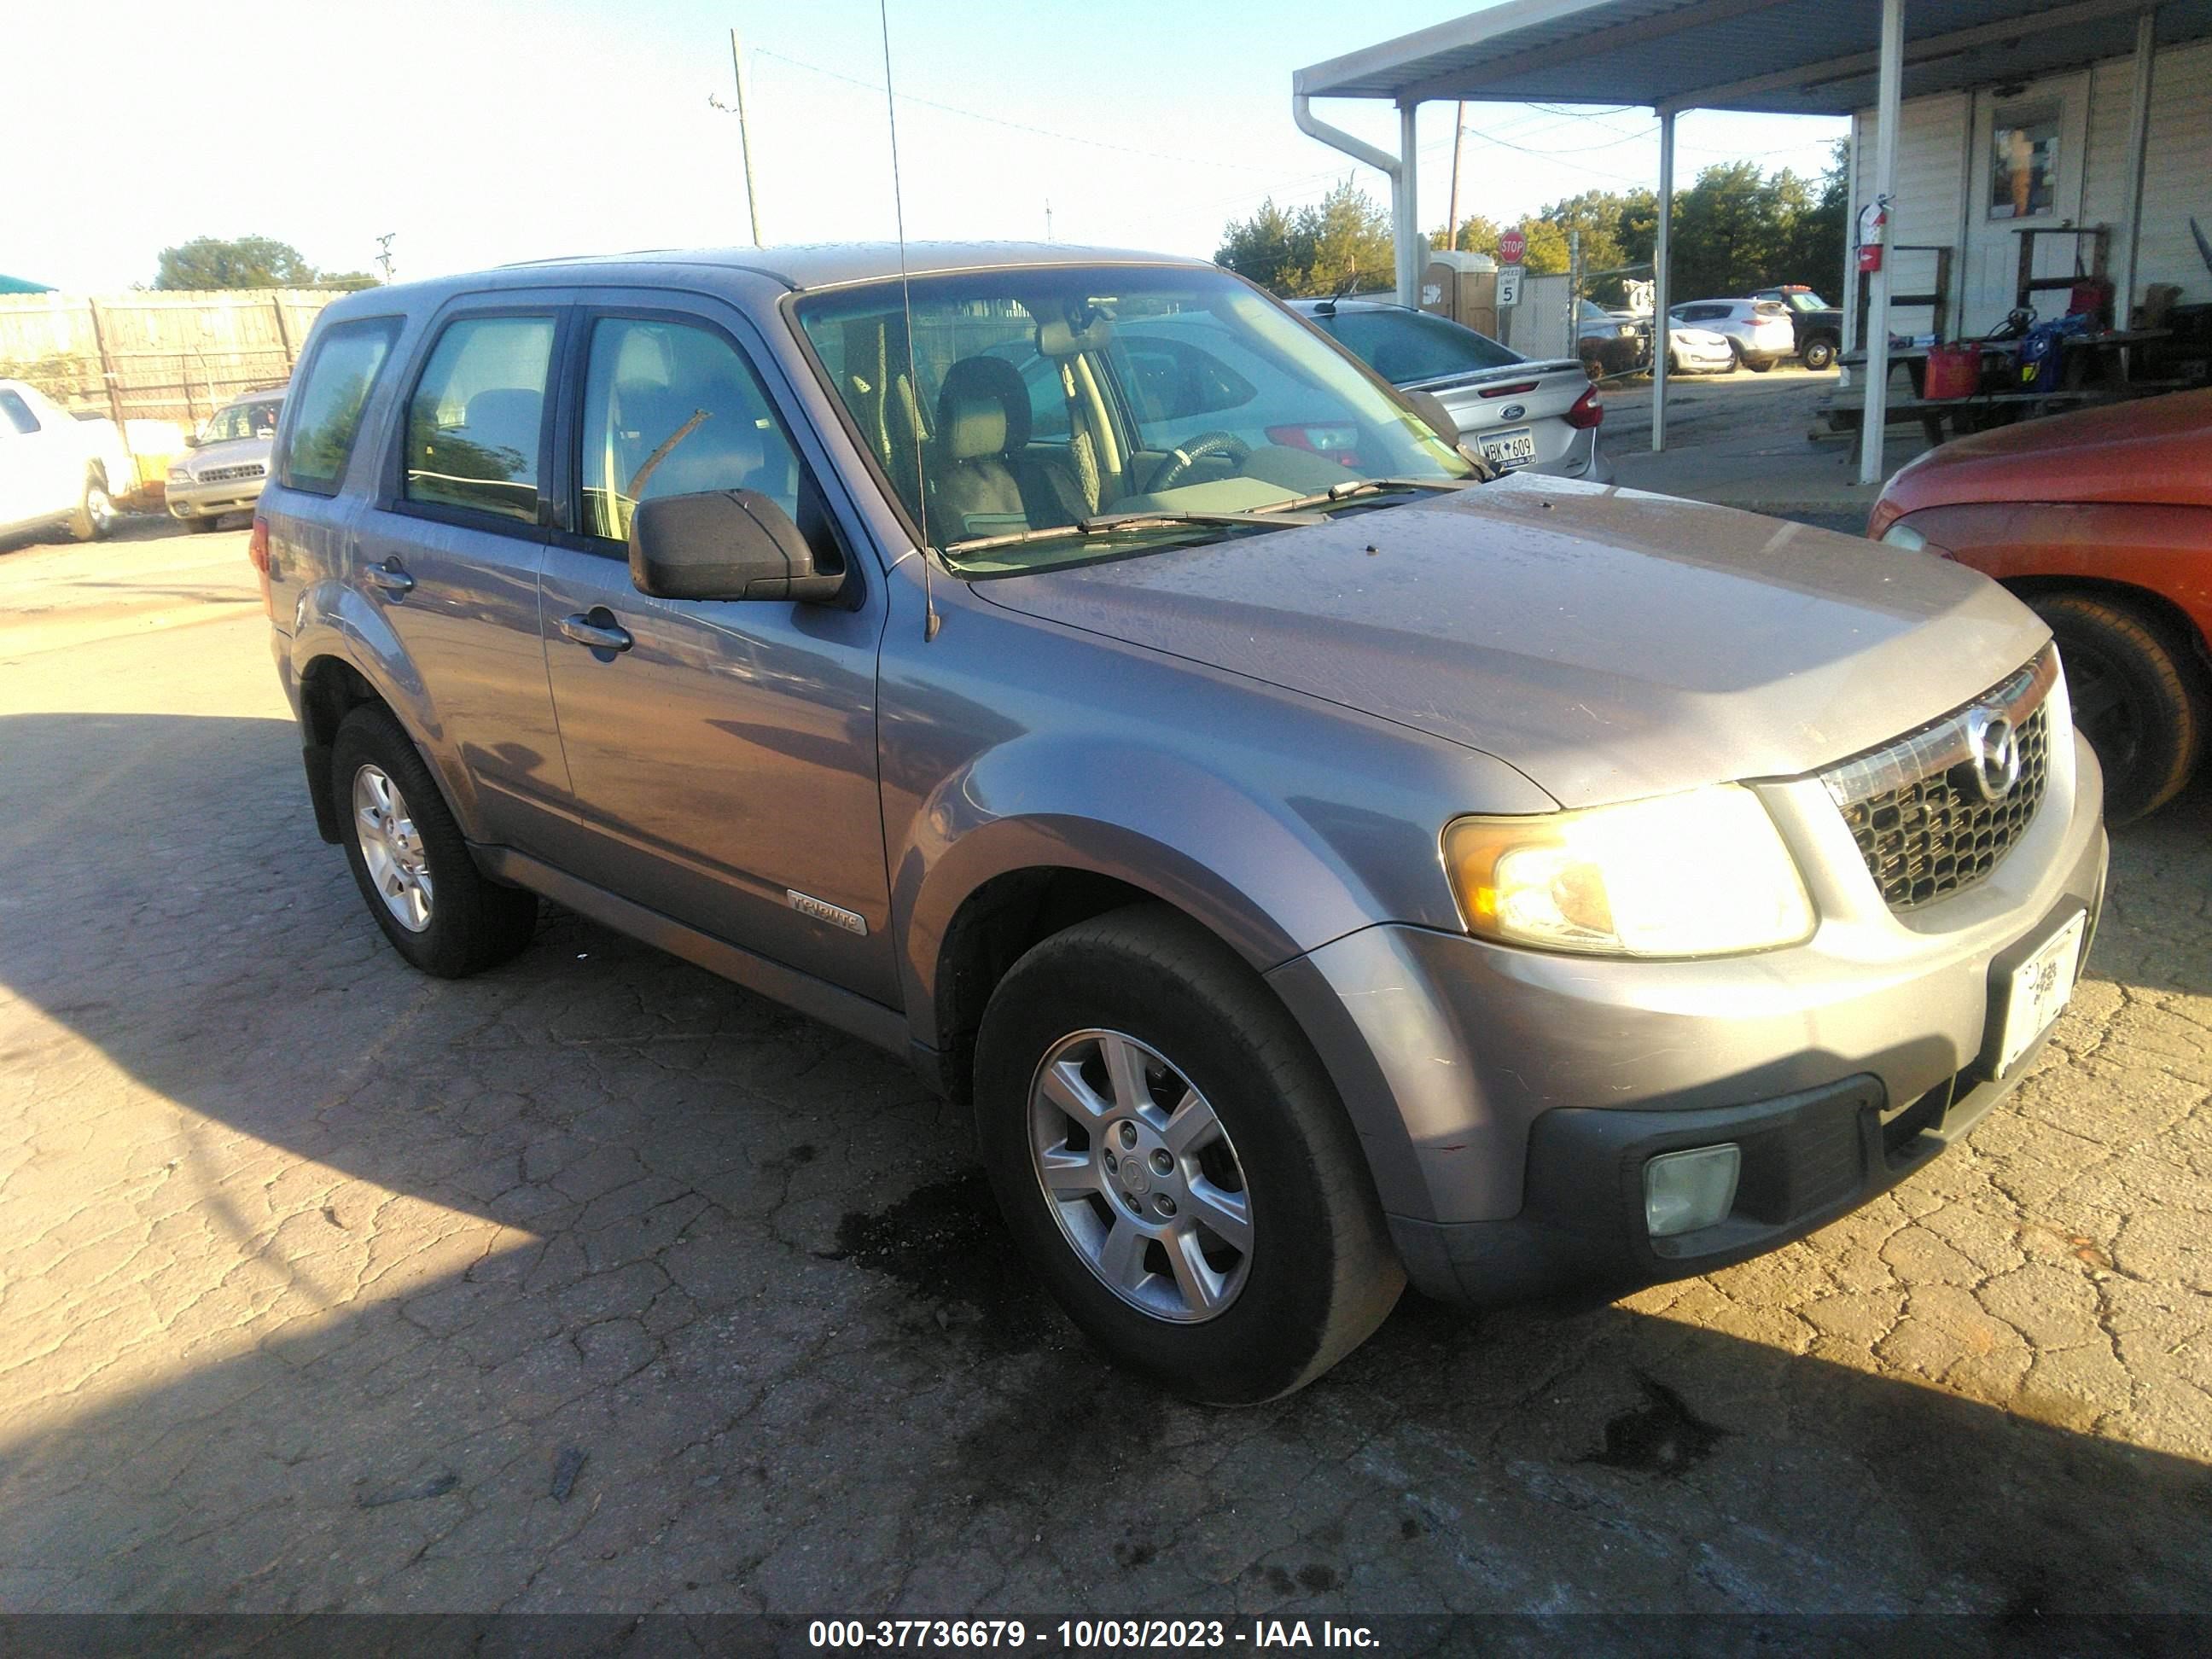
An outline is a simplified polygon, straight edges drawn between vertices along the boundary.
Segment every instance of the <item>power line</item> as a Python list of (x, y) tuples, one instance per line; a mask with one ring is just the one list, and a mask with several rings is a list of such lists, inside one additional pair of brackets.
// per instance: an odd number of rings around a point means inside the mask
[[(1160, 152), (1047, 129), (908, 94), (900, 95), (900, 101), (1054, 140), (1183, 165), (1200, 165), (1243, 172), (1265, 173), (1267, 168), (1220, 160)], [(879, 94), (886, 92), (883, 85), (764, 48), (755, 47), (756, 58), (772, 58), (799, 69)]]

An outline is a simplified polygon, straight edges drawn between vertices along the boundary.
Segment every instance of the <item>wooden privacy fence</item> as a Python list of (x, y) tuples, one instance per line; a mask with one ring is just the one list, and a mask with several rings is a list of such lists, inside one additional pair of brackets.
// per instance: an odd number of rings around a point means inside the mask
[(116, 420), (160, 419), (195, 425), (238, 392), (287, 380), (316, 314), (343, 289), (307, 289), (135, 293), (99, 297), (45, 294), (0, 295), (0, 377), (26, 380), (72, 411), (101, 413)]

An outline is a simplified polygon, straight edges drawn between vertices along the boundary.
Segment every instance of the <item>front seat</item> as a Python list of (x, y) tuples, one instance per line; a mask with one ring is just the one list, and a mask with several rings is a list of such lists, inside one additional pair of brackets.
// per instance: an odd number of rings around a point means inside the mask
[(1000, 358), (976, 355), (957, 361), (945, 375), (938, 400), (939, 465), (928, 500), (932, 536), (941, 543), (1077, 523), (1086, 513), (1072, 482), (1059, 469), (1026, 451), (1031, 422), (1028, 392), (1013, 365)]

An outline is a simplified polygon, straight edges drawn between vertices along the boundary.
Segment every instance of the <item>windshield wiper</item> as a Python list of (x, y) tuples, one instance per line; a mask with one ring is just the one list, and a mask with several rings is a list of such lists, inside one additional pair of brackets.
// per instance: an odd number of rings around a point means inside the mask
[(1218, 526), (1230, 527), (1309, 526), (1322, 521), (1312, 514), (1295, 514), (1293, 502), (1245, 511), (1228, 512), (1175, 511), (1142, 511), (1091, 517), (1070, 525), (1042, 527), (949, 544), (943, 550), (948, 553), (970, 553), (1067, 537), (1085, 537), (1142, 528)]
[(1334, 485), (1327, 490), (1270, 505), (1265, 511), (1271, 514), (1291, 514), (1340, 504), (1371, 494), (1394, 490), (1409, 490), (1452, 493), (1481, 481), (1475, 478), (1452, 480), (1411, 477), (1353, 478)]

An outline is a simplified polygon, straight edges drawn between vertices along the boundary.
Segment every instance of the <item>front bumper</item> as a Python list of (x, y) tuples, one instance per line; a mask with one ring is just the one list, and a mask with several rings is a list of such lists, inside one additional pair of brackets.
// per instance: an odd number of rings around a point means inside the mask
[[(1901, 1179), (1971, 1127), (2013, 1084), (1989, 1078), (1991, 975), (2019, 947), (2077, 909), (2096, 921), (2107, 859), (2097, 763), (2077, 734), (2069, 756), (2058, 748), (2045, 808), (1987, 878), (1971, 890), (1903, 917), (1887, 911), (1833, 805), (1815, 782), (1758, 786), (1804, 872), (1822, 921), (1810, 941), (1781, 951), (1700, 961), (1640, 963), (1510, 949), (1459, 934), (1395, 925), (1367, 928), (1274, 969), (1269, 977), (1312, 1040), (1358, 1129), (1407, 1272), (1419, 1289), (1455, 1301), (1490, 1301), (1583, 1285), (1606, 1294), (1743, 1259), (1813, 1230)], [(1644, 1232), (1640, 1170), (1656, 1152), (1732, 1139), (1747, 1144), (1745, 1214), (1657, 1249)], [(1908, 1116), (1919, 1139), (1888, 1146), (1881, 1127)], [(2071, 730), (2062, 681), (2054, 720)], [(1763, 1188), (1758, 1170), (1798, 1170)], [(1749, 1157), (1751, 1139), (1772, 1151), (1765, 1164)]]
[(166, 503), (170, 515), (180, 520), (221, 516), (226, 514), (250, 510), (258, 501), (266, 482), (265, 476), (245, 479), (190, 483), (171, 481), (166, 488)]

